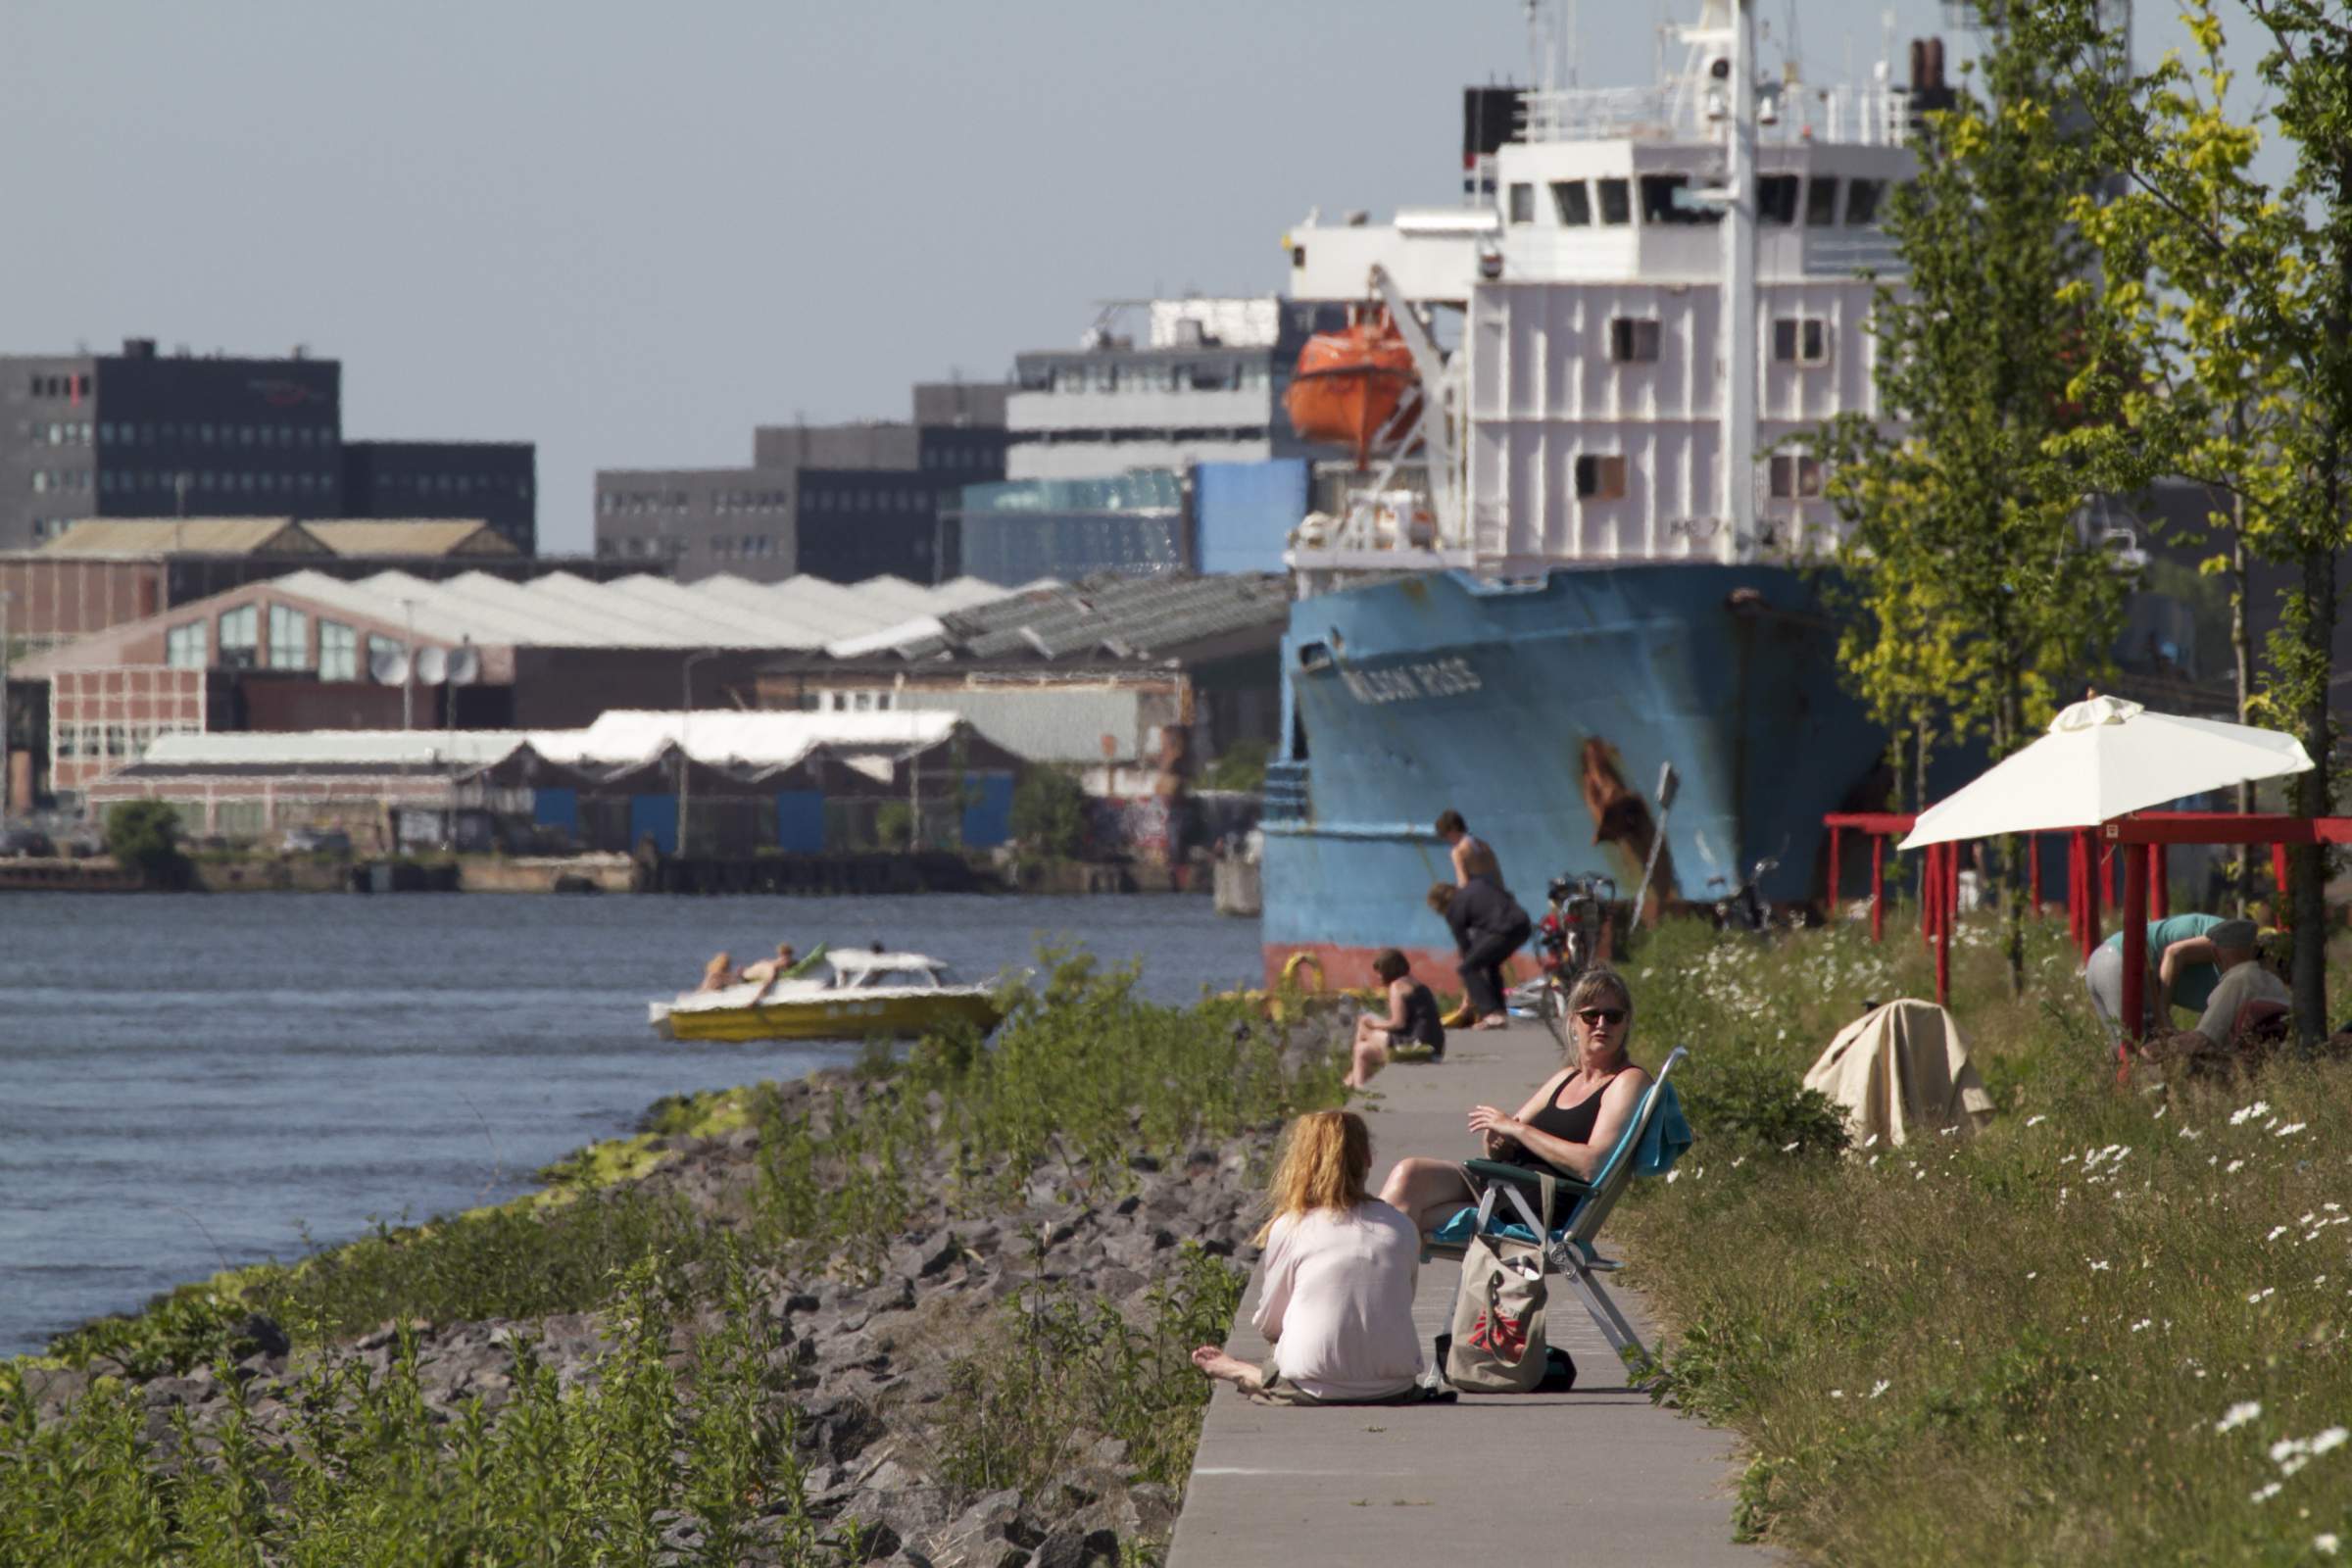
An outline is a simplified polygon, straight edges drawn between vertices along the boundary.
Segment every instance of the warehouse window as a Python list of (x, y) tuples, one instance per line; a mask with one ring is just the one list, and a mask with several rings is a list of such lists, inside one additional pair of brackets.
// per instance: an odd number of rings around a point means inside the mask
[(1759, 221), (1767, 224), (1786, 225), (1794, 223), (1797, 215), (1799, 180), (1795, 175), (1767, 175), (1757, 181), (1757, 209)]
[(1601, 218), (1604, 224), (1622, 225), (1631, 222), (1632, 209), (1630, 180), (1623, 178), (1602, 178), (1597, 181)]
[(201, 620), (169, 628), (166, 637), (166, 662), (169, 667), (182, 669), (203, 669), (207, 662), (206, 626)]
[(1588, 226), (1592, 221), (1592, 207), (1588, 184), (1584, 179), (1552, 182), (1550, 189), (1557, 222), (1564, 226)]
[(275, 669), (305, 670), (311, 666), (309, 643), (309, 617), (305, 612), (283, 605), (271, 605), (269, 618), (269, 666)]
[(353, 627), (339, 622), (322, 619), (319, 624), (318, 679), (349, 681), (359, 679), (357, 633)]
[(246, 606), (223, 612), (218, 618), (218, 644), (220, 664), (227, 667), (251, 667), (257, 662), (260, 627), (259, 608)]
[(1829, 362), (1830, 329), (1828, 321), (1817, 318), (1784, 318), (1773, 321), (1773, 357), (1776, 361), (1811, 367), (1826, 366)]
[(1806, 222), (1808, 226), (1829, 226), (1835, 224), (1838, 182), (1836, 178), (1815, 177), (1808, 182), (1806, 197)]

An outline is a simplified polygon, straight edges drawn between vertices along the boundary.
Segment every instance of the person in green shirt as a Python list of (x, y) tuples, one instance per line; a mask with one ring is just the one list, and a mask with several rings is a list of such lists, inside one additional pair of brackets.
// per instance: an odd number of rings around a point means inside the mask
[[(2139, 1033), (2173, 1028), (2172, 1008), (2178, 1006), (2202, 1014), (2225, 971), (2252, 956), (2256, 933), (2253, 921), (2183, 912), (2146, 925), (2146, 954), (2151, 972), (2143, 993), (2146, 1011)], [(2123, 1033), (2123, 932), (2119, 930), (2093, 953), (2082, 973), (2095, 1010), (2113, 1040)]]

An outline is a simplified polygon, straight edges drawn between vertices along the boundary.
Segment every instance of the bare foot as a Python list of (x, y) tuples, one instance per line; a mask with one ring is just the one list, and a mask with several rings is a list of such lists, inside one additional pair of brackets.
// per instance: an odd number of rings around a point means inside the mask
[(1259, 1369), (1229, 1354), (1220, 1348), (1205, 1345), (1196, 1348), (1191, 1355), (1192, 1364), (1207, 1376), (1232, 1382), (1246, 1391), (1254, 1391), (1262, 1387), (1262, 1375)]
[(1507, 1027), (1510, 1021), (1507, 1014), (1497, 1013), (1484, 1016), (1473, 1026), (1480, 1030), (1497, 1030)]

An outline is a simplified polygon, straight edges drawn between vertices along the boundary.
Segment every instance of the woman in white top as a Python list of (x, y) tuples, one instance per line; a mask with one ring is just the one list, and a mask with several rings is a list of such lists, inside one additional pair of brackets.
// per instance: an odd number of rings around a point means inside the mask
[(1431, 1396), (1418, 1380), (1423, 1363), (1411, 1313), (1421, 1239), (1400, 1212), (1369, 1196), (1370, 1138), (1362, 1118), (1347, 1111), (1305, 1113), (1294, 1123), (1272, 1186), (1272, 1215), (1255, 1240), (1265, 1249), (1262, 1285), (1253, 1324), (1275, 1349), (1262, 1369), (1240, 1360), (1214, 1346), (1200, 1346), (1191, 1358), (1201, 1371), (1262, 1397), (1293, 1403), (1408, 1402)]

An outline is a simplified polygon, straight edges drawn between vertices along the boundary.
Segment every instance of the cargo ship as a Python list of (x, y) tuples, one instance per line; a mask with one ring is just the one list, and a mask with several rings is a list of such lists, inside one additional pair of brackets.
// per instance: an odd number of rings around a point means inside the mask
[[(1298, 525), (1287, 556), (1298, 591), (1284, 652), (1283, 744), (1269, 771), (1263, 837), (1263, 954), (1268, 982), (1310, 958), (1326, 984), (1364, 984), (1374, 953), (1394, 945), (1441, 974), (1453, 962), (1449, 935), (1423, 896), (1451, 870), (1434, 819), (1450, 808), (1495, 849), (1512, 889), (1540, 915), (1544, 883), (1560, 873), (1610, 875), (1630, 894), (1657, 837), (1655, 885), (1664, 900), (1705, 900), (1738, 887), (1756, 860), (1778, 860), (1758, 890), (1775, 903), (1820, 898), (1821, 814), (1883, 793), (1883, 738), (1840, 685), (1821, 578), (1839, 537), (1814, 460), (1783, 443), (1837, 414), (1877, 414), (1866, 324), (1876, 283), (1900, 274), (1884, 220), (1889, 191), (1916, 169), (1909, 143), (1922, 112), (1949, 102), (1939, 42), (1911, 44), (1905, 82), (1889, 61), (1860, 85), (1807, 84), (1793, 61), (1760, 69), (1748, 0), (1709, 0), (1678, 34), (1681, 60), (1646, 88), (1560, 86), (1540, 60), (1536, 85), (1466, 93), (1463, 206), (1305, 220), (1287, 235), (1293, 297), (1353, 305), (1348, 331), (1306, 348), (1288, 397), (1300, 432), (1354, 447), (1358, 464)], [(1670, 763), (1681, 791), (1661, 822), (1651, 790)]]

